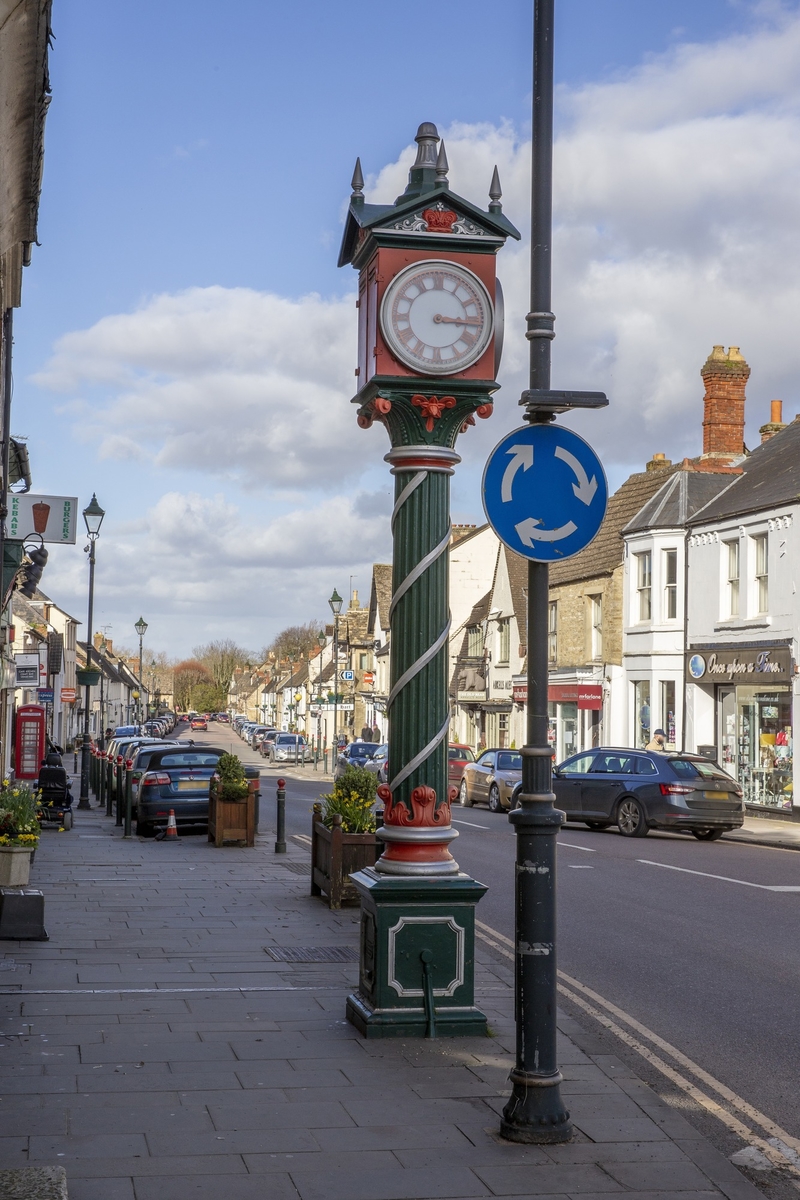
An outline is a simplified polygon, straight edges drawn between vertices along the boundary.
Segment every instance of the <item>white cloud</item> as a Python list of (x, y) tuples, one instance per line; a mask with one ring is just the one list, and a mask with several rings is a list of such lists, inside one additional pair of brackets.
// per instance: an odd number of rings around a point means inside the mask
[(337, 483), (362, 468), (367, 449), (357, 458), (345, 453), (357, 431), (354, 408), (348, 403), (354, 390), (355, 316), (353, 298), (327, 300), (311, 295), (295, 301), (242, 288), (207, 287), (152, 298), (133, 313), (104, 317), (88, 330), (67, 334), (58, 341), (53, 357), (35, 379), (42, 385), (65, 393), (87, 388), (101, 395), (95, 403), (95, 431), (104, 458), (150, 456), (159, 467), (195, 470), (235, 479), (249, 487)]

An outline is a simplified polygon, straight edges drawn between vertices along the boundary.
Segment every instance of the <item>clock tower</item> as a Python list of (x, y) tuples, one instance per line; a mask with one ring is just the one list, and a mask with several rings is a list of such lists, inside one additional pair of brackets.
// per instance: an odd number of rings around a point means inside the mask
[(395, 478), (392, 599), (390, 607), (389, 782), (378, 790), (384, 804), (383, 852), (375, 867), (352, 876), (362, 900), (359, 990), (348, 998), (348, 1018), (368, 1037), (485, 1033), (486, 1019), (473, 1005), (474, 907), (487, 889), (461, 872), (448, 847), (457, 836), (450, 819), (451, 791), (448, 787), (448, 649), (450, 621), (448, 594), (449, 480), (460, 459), (454, 448), (458, 435), (491, 415), (503, 337), (502, 291), (496, 276), (496, 254), (508, 238), (520, 235), (503, 214), (497, 168), (491, 180), (487, 211), (450, 191), (446, 153), (434, 124), (425, 122), (415, 135), (418, 149), (406, 189), (393, 205), (366, 204), (360, 161), (356, 165), (339, 262), (359, 270), (357, 391), (353, 399), (362, 429), (383, 423), (392, 445), (386, 459)]

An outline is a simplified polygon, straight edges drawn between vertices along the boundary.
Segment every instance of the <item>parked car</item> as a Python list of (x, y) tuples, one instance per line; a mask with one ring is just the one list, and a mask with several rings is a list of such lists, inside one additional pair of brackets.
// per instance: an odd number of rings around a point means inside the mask
[(311, 749), (306, 742), (304, 736), (292, 733), (277, 732), (277, 736), (270, 742), (269, 751), (269, 758), (271, 762), (301, 762), (309, 761), (311, 757)]
[(126, 737), (133, 737), (140, 734), (140, 725), (131, 724), (129, 725), (125, 725), (115, 728), (113, 737), (117, 738)]
[(725, 832), (743, 826), (745, 811), (741, 786), (716, 763), (701, 756), (676, 752), (632, 751), (628, 749), (600, 748), (571, 756), (556, 768), (552, 779), (556, 805), (566, 813), (567, 820), (582, 821), (592, 829), (605, 829), (615, 823), (623, 837), (643, 837), (652, 829), (691, 832), (698, 840), (715, 841)]
[(160, 749), (153, 753), (139, 784), (137, 810), (137, 833), (141, 836), (151, 836), (157, 827), (166, 827), (170, 809), (174, 809), (178, 827), (203, 826), (208, 823), (210, 781), (220, 757), (225, 751), (218, 748), (177, 743), (172, 747)]
[(249, 743), (252, 749), (258, 749), (265, 733), (269, 730), (270, 727), (266, 725), (257, 725), (252, 727), (248, 740)]
[(163, 749), (173, 748), (179, 744), (173, 741), (155, 741), (150, 739), (133, 745), (128, 749), (127, 756), (133, 762), (132, 773), (132, 814), (135, 820), (137, 814), (138, 794), (142, 775), (145, 773), (153, 753)]
[(275, 729), (265, 731), (258, 748), (263, 758), (269, 758), (271, 747), (275, 739), (281, 731)]
[(206, 718), (203, 716), (197, 716), (190, 721), (190, 728), (192, 731), (199, 730), (203, 730), (207, 731), (208, 725)]
[(221, 712), (216, 714), (216, 718), (218, 722), (230, 724), (230, 715), (226, 712)]
[(375, 774), (379, 784), (388, 783), (388, 743), (375, 745), (367, 744), (372, 746), (373, 750), (372, 756), (364, 761), (362, 765), (368, 770)]
[(338, 757), (334, 775), (334, 779), (339, 779), (348, 765), (363, 767), (372, 756), (377, 747), (375, 743), (357, 742), (352, 742), (345, 747)]
[(491, 812), (501, 812), (513, 807), (513, 794), (516, 785), (521, 782), (522, 757), (518, 750), (492, 749), (483, 752), (477, 760), (465, 764), (459, 790), (459, 804), (469, 807), (476, 803), (487, 803)]
[(450, 743), (448, 747), (448, 785), (459, 787), (467, 764), (475, 761), (475, 756), (472, 750), (468, 745), (462, 744)]

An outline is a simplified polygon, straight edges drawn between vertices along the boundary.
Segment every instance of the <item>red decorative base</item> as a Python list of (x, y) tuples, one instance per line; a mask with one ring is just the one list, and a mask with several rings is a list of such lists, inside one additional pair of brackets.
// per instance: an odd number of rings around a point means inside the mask
[(432, 787), (418, 786), (411, 794), (411, 814), (405, 803), (395, 803), (388, 785), (378, 787), (378, 796), (384, 803), (384, 826), (377, 831), (377, 836), (388, 844), (375, 865), (375, 870), (384, 874), (436, 876), (458, 874), (459, 869), (447, 846), (459, 835), (451, 826), (450, 799), (436, 807), (436, 792)]

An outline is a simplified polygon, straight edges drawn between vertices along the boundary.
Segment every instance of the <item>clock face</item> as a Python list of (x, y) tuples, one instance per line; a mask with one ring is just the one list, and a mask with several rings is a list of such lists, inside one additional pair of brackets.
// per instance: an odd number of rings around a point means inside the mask
[(409, 367), (424, 374), (445, 375), (458, 373), (477, 361), (486, 350), (493, 333), (493, 311), (491, 299), (484, 285), (471, 271), (447, 261), (430, 260), (407, 267), (392, 282), (382, 299), (381, 326), (384, 338), (393, 355)]

